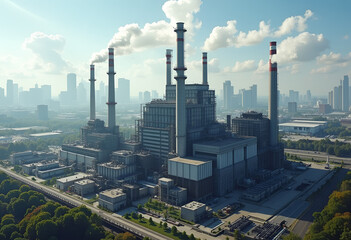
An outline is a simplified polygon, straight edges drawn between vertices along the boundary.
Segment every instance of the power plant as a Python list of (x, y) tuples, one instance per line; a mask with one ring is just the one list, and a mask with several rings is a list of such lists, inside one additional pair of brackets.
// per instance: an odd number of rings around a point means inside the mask
[[(186, 30), (183, 22), (178, 22), (175, 31), (177, 45), (175, 75), (176, 84), (172, 84), (172, 49), (166, 49), (166, 68), (165, 97), (161, 99), (153, 99), (142, 107), (141, 119), (136, 122), (136, 130), (135, 139), (131, 141), (124, 141), (116, 124), (115, 99), (115, 91), (114, 48), (108, 48), (108, 97), (107, 101), (108, 115), (107, 127), (104, 121), (96, 118), (95, 107), (95, 66), (90, 64), (90, 119), (87, 125), (81, 128), (81, 142), (76, 144), (64, 144), (60, 153), (60, 161), (66, 165), (72, 166), (79, 170), (92, 174), (94, 180), (105, 179), (110, 185), (124, 189), (127, 193), (127, 200), (145, 194), (140, 192), (135, 195), (143, 186), (143, 180), (161, 184), (161, 199), (167, 199), (174, 204), (182, 204), (191, 200), (204, 201), (216, 196), (223, 196), (231, 192), (238, 186), (244, 186), (247, 179), (251, 179), (262, 169), (277, 169), (283, 166), (282, 146), (278, 142), (277, 81), (277, 63), (272, 62), (272, 57), (276, 52), (276, 42), (270, 42), (270, 86), (269, 115), (268, 119), (257, 113), (244, 113), (241, 119), (228, 119), (227, 125), (216, 121), (216, 106), (215, 91), (210, 89), (208, 78), (207, 62), (208, 58), (207, 52), (202, 53), (202, 81), (198, 84), (186, 84), (184, 53), (184, 37)], [(131, 198), (130, 193), (134, 192)]]

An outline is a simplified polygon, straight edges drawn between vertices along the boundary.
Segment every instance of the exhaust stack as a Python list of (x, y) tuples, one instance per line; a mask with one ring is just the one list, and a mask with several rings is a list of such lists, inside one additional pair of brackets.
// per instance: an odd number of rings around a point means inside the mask
[(95, 101), (95, 72), (94, 65), (90, 65), (90, 80), (89, 78), (90, 84), (90, 120), (95, 120), (96, 118)]
[(170, 49), (166, 49), (166, 83), (167, 85), (171, 85), (172, 83), (171, 76), (172, 78), (171, 68), (172, 54), (172, 50)]
[(270, 84), (269, 104), (268, 111), (270, 122), (270, 145), (275, 147), (278, 143), (278, 100), (277, 91), (278, 93), (277, 84), (277, 64), (276, 62), (272, 62), (272, 58), (276, 53), (276, 42), (270, 42), (270, 50), (269, 67), (270, 79), (269, 86)]
[(174, 30), (177, 34), (177, 67), (173, 69), (177, 72), (177, 76), (175, 78), (177, 82), (176, 87), (176, 152), (180, 158), (186, 156), (186, 115), (185, 92), (185, 79), (187, 78), (184, 74), (186, 68), (184, 65), (184, 32), (186, 32), (186, 29), (184, 29), (184, 23), (178, 21), (177, 26), (178, 27)]
[(203, 54), (202, 58), (203, 62), (202, 60), (203, 68), (203, 80), (202, 84), (204, 85), (208, 85), (207, 67), (207, 52), (203, 52), (202, 54)]
[(108, 48), (109, 56), (109, 65), (108, 78), (109, 79), (108, 86), (108, 103), (107, 101), (108, 109), (108, 128), (112, 129), (113, 131), (116, 124), (115, 119), (115, 104), (116, 106), (115, 97), (115, 87), (114, 83), (115, 79), (114, 75), (116, 74), (114, 71), (114, 48)]

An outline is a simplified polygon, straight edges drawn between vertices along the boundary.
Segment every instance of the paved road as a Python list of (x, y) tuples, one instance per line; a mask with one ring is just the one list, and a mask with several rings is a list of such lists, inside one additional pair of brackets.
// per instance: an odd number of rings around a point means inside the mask
[(336, 173), (329, 182), (326, 183), (323, 188), (314, 198), (310, 199), (311, 204), (310, 206), (305, 213), (301, 216), (299, 218), (297, 222), (293, 228), (292, 231), (299, 236), (302, 237), (306, 234), (310, 225), (312, 224), (313, 220), (313, 213), (321, 211), (327, 204), (328, 202), (329, 196), (337, 187), (340, 182), (344, 179), (345, 175), (349, 169), (342, 169)]
[[(315, 160), (319, 160), (326, 161), (327, 159), (327, 154), (323, 152), (319, 152), (303, 150), (291, 149), (284, 149), (284, 152), (287, 153), (296, 155), (301, 157), (314, 158)], [(351, 158), (343, 157), (337, 157), (333, 155), (329, 155), (329, 160), (330, 162), (334, 162), (341, 163), (341, 161), (344, 161), (345, 164), (351, 164)]]
[(97, 214), (102, 218), (111, 224), (117, 227), (133, 233), (139, 236), (144, 237), (148, 237), (151, 239), (162, 239), (171, 240), (171, 238), (158, 233), (151, 230), (142, 226), (132, 223), (122, 217), (118, 216), (112, 216), (112, 214), (104, 212), (98, 208), (88, 205), (83, 201), (74, 198), (66, 194), (61, 193), (43, 185), (33, 181), (23, 176), (17, 174), (7, 169), (0, 167), (0, 169), (10, 176), (38, 190), (49, 197), (53, 197), (74, 206), (79, 206), (84, 205), (89, 208), (93, 212)]

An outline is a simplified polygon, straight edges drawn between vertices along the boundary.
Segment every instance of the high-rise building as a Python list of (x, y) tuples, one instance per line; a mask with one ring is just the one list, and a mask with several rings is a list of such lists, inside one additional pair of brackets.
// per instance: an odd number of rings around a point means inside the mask
[(41, 88), (43, 96), (43, 103), (47, 104), (50, 103), (51, 99), (51, 85), (42, 85)]
[(70, 73), (68, 74), (67, 75), (67, 95), (70, 101), (74, 103), (76, 101), (77, 97), (77, 89), (76, 78), (76, 74), (74, 73)]
[(341, 111), (342, 109), (342, 86), (336, 86), (335, 88), (334, 86), (333, 95), (333, 109), (336, 110)]
[(117, 103), (124, 104), (129, 104), (130, 102), (130, 80), (123, 78), (119, 78), (118, 81), (118, 88), (116, 97), (117, 101)]
[(290, 90), (289, 91), (289, 102), (294, 102), (298, 103), (299, 101), (299, 93), (298, 91)]
[(17, 83), (14, 83), (13, 86), (13, 101), (14, 105), (18, 105), (19, 103), (19, 88)]
[(11, 79), (7, 80), (6, 96), (8, 106), (9, 105), (13, 105), (14, 101), (14, 93), (13, 80), (9, 80)]
[(349, 80), (348, 75), (345, 75), (343, 80), (342, 83), (342, 111), (347, 112), (349, 111)]
[(77, 91), (77, 103), (80, 105), (85, 105), (89, 102), (87, 102), (88, 98), (87, 91), (86, 87), (85, 87), (83, 82), (81, 82), (78, 84)]
[(328, 95), (328, 103), (333, 109), (334, 104), (333, 106), (333, 98), (334, 100), (333, 95), (333, 90), (329, 92)]
[(223, 95), (224, 109), (227, 110), (231, 110), (233, 105), (232, 104), (232, 100), (234, 91), (234, 87), (232, 86), (231, 85), (231, 81), (228, 80), (223, 83)]
[(288, 102), (288, 113), (296, 113), (297, 111), (297, 103), (295, 102)]
[(306, 100), (307, 102), (311, 102), (312, 99), (311, 92), (310, 90), (307, 90), (306, 95)]
[(250, 87), (251, 93), (251, 107), (254, 108), (257, 106), (257, 85), (255, 84)]
[(147, 103), (151, 101), (151, 95), (149, 91), (145, 91), (144, 94), (144, 102)]

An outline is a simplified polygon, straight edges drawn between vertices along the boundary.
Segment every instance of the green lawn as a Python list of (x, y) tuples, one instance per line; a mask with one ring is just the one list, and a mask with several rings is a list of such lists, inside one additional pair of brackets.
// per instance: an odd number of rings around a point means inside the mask
[(183, 237), (182, 233), (178, 231), (177, 231), (176, 235), (174, 235), (171, 233), (171, 229), (169, 227), (166, 231), (164, 227), (160, 227), (158, 223), (153, 222), (153, 224), (150, 224), (149, 220), (145, 218), (140, 219), (142, 220), (136, 219), (135, 219), (132, 217), (127, 218), (127, 219), (135, 223), (143, 226), (159, 233), (173, 239), (180, 240), (186, 240), (191, 239), (189, 236)]

